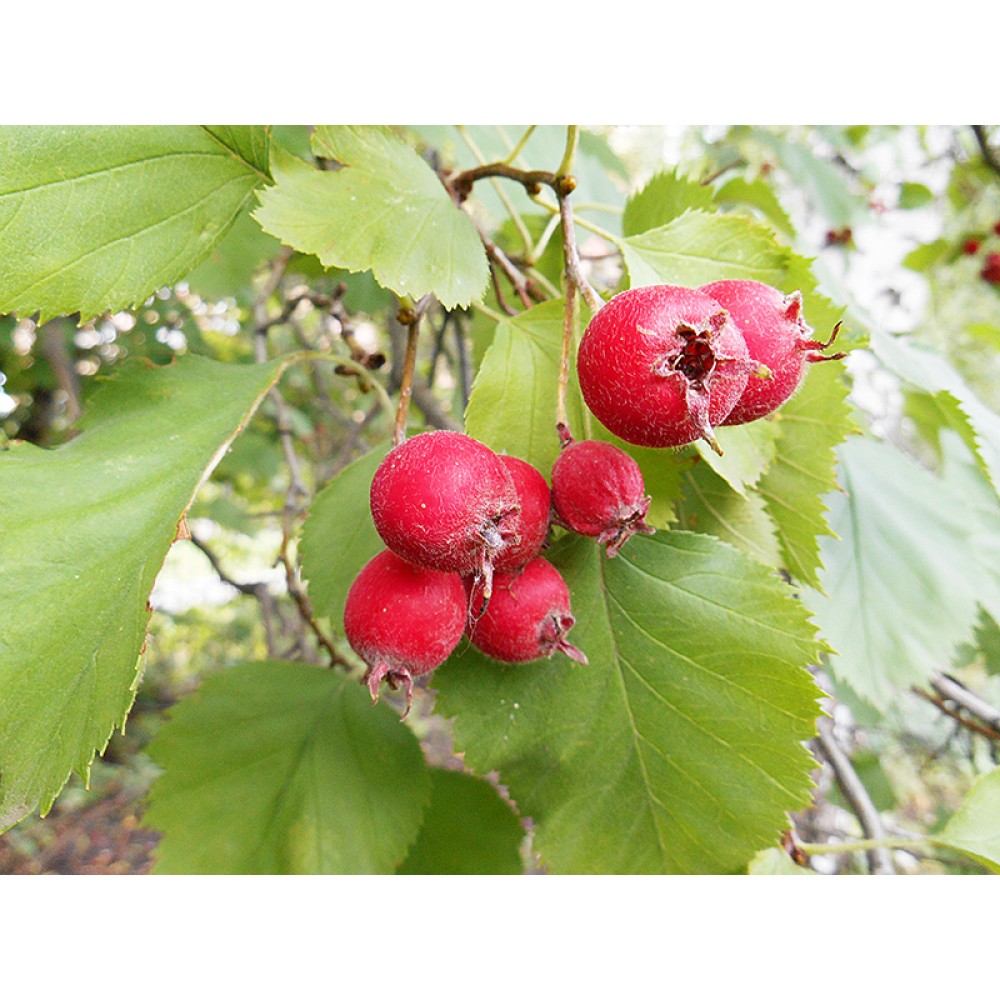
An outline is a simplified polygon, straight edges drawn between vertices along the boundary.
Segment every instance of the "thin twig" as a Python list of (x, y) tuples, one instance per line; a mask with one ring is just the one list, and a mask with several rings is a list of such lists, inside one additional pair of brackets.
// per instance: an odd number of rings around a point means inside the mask
[(990, 147), (984, 126), (980, 125), (972, 125), (971, 127), (981, 151), (984, 160), (991, 169), (1000, 176), (1000, 155)]
[(935, 693), (928, 692), (917, 688), (912, 689), (917, 695), (935, 705), (941, 711), (964, 727), (990, 739), (1000, 741), (1000, 712), (949, 675), (940, 673), (933, 675), (930, 682)]
[(835, 737), (832, 718), (821, 716), (817, 721), (818, 736), (817, 740), (823, 755), (830, 765), (838, 785), (858, 819), (867, 839), (873, 842), (873, 846), (867, 851), (869, 869), (872, 874), (896, 874), (890, 851), (887, 847), (878, 845), (886, 838), (881, 818), (866, 789), (854, 769), (848, 756)]
[(592, 313), (596, 313), (605, 304), (583, 273), (575, 237), (574, 219), (568, 196), (569, 192), (559, 197), (559, 206), (563, 232), (563, 244), (566, 273), (570, 282), (578, 288)]

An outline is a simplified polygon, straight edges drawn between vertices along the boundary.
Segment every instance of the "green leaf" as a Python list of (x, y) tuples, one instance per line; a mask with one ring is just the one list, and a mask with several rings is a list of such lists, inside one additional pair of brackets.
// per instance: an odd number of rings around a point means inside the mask
[(953, 249), (952, 243), (944, 239), (938, 239), (919, 246), (905, 256), (902, 261), (904, 266), (914, 271), (921, 272), (927, 270), (947, 256)]
[(263, 232), (251, 216), (248, 208), (243, 208), (232, 228), (212, 251), (207, 259), (190, 273), (185, 280), (191, 289), (206, 299), (217, 301), (231, 296), (242, 306), (250, 306), (255, 293), (251, 280), (266, 261), (275, 256), (280, 249), (278, 241)]
[(824, 636), (839, 654), (831, 658), (832, 671), (870, 703), (884, 709), (908, 687), (921, 683), (952, 660), (955, 647), (970, 634), (976, 618), (982, 576), (976, 569), (977, 553), (970, 544), (971, 531), (959, 497), (950, 488), (891, 447), (871, 440), (853, 439), (840, 448), (841, 483), (845, 492), (831, 497), (831, 527), (840, 538), (823, 540), (821, 582), (828, 599), (808, 590), (805, 595)]
[(3, 610), (0, 647), (0, 829), (7, 828), (38, 805), (46, 812), (73, 769), (85, 777), (95, 752), (104, 748), (114, 728), (122, 725), (132, 703), (139, 678), (137, 664), (150, 613), (146, 602), (181, 519), (200, 483), (244, 424), (279, 373), (279, 365), (225, 365), (188, 355), (162, 370), (134, 364), (99, 390), (85, 415), (80, 436), (49, 452), (19, 441), (0, 455), (0, 566), (0, 606)]
[(935, 843), (956, 849), (978, 861), (995, 874), (1000, 874), (1000, 768), (996, 768), (977, 779), (963, 802), (941, 832), (931, 836)]
[(795, 230), (791, 220), (779, 201), (772, 187), (760, 177), (750, 181), (738, 176), (728, 181), (715, 191), (715, 201), (721, 205), (728, 203), (736, 205), (745, 205), (759, 210), (768, 221), (788, 237), (795, 237)]
[(80, 312), (83, 319), (142, 302), (159, 287), (177, 282), (205, 259), (236, 218), (256, 187), (267, 180), (268, 131), (259, 126), (134, 126), (16, 127), (0, 128), (0, 312), (39, 313), (41, 322), (55, 315)]
[(694, 180), (678, 176), (676, 167), (673, 171), (658, 173), (651, 178), (642, 189), (629, 197), (625, 206), (622, 221), (622, 231), (626, 237), (631, 236), (664, 226), (690, 209), (709, 211), (713, 208), (713, 193), (711, 188), (703, 186)]
[(737, 426), (720, 426), (715, 429), (715, 435), (724, 454), (720, 456), (702, 441), (696, 442), (696, 447), (702, 459), (740, 495), (746, 496), (748, 488), (756, 484), (771, 464), (776, 452), (776, 443), (782, 426), (776, 419), (764, 419)]
[(691, 211), (661, 227), (622, 239), (620, 243), (631, 287), (665, 283), (693, 287), (721, 279), (745, 279), (756, 280), (778, 287), (783, 287), (793, 256), (791, 251), (777, 243), (769, 230), (752, 220), (737, 215), (713, 215), (698, 211)]
[(375, 528), (370, 511), (370, 485), (375, 472), (388, 452), (388, 446), (382, 446), (361, 457), (340, 471), (315, 497), (304, 525), (299, 549), (303, 573), (308, 582), (308, 591), (316, 614), (329, 618), (337, 628), (341, 628), (347, 592), (357, 573), (385, 547)]
[(357, 680), (334, 671), (301, 664), (274, 661), (242, 664), (206, 680), (198, 691), (178, 704), (148, 750), (163, 772), (153, 785), (144, 822), (163, 832), (154, 872), (161, 874), (383, 874), (393, 872), (416, 836), (430, 793), (429, 774), (416, 738), (386, 705), (375, 705)]
[(317, 255), (323, 264), (353, 271), (371, 270), (382, 285), (415, 300), (433, 292), (445, 307), (466, 306), (480, 298), (489, 278), (485, 253), (471, 218), (454, 204), (441, 182), (416, 152), (384, 127), (321, 126), (312, 134), (315, 154), (340, 161), (342, 170), (320, 171), (276, 148), (271, 167), (277, 184), (261, 192), (260, 207), (254, 215), (264, 229), (301, 252)]
[(804, 666), (820, 653), (804, 609), (773, 573), (711, 537), (675, 532), (631, 539), (616, 558), (608, 559), (588, 540), (572, 539), (554, 548), (551, 555), (569, 584), (577, 623), (570, 637), (590, 658), (587, 666), (563, 658), (507, 666), (486, 659), (471, 648), (459, 652), (434, 675), (439, 710), (455, 718), (456, 745), (479, 773), (497, 770), (522, 814), (533, 818), (536, 850), (554, 873), (710, 873), (742, 871), (755, 852), (769, 845), (787, 822), (786, 811), (801, 808), (809, 799), (811, 759), (803, 744), (814, 733), (818, 692)]
[(699, 462), (686, 474), (678, 504), (679, 526), (686, 530), (710, 534), (733, 545), (767, 566), (780, 566), (780, 553), (774, 525), (767, 512), (763, 498), (753, 490), (742, 495), (732, 488), (705, 463)]
[(934, 194), (926, 185), (913, 182), (905, 182), (900, 185), (898, 205), (900, 209), (908, 210), (927, 206), (934, 201)]
[(774, 459), (756, 487), (776, 528), (784, 566), (796, 580), (814, 586), (818, 585), (817, 571), (820, 565), (819, 537), (830, 533), (825, 514), (827, 510), (826, 494), (835, 484), (836, 446), (854, 430), (846, 400), (848, 391), (836, 362), (810, 365), (802, 388), (774, 416), (780, 432)]
[(988, 477), (995, 491), (1000, 495), (1000, 416), (981, 402), (946, 358), (932, 349), (903, 338), (894, 338), (877, 331), (873, 333), (871, 345), (880, 361), (904, 381), (931, 395), (938, 406), (940, 425), (955, 430), (974, 454), (978, 465)]
[(419, 836), (398, 871), (399, 875), (522, 875), (524, 867), (520, 854), (520, 845), (525, 832), (508, 804), (501, 799), (494, 788), (482, 779), (461, 772), (431, 770), (431, 800)]
[[(548, 301), (500, 322), (475, 379), (466, 413), (466, 432), (495, 450), (519, 457), (533, 465), (547, 477), (561, 447), (556, 430), (556, 399), (561, 351), (564, 303), (560, 299)], [(567, 400), (569, 425), (577, 437), (585, 437), (588, 421), (573, 369)]]
[(796, 864), (785, 851), (779, 848), (770, 848), (758, 853), (748, 866), (747, 874), (758, 876), (806, 875), (816, 875), (820, 873)]

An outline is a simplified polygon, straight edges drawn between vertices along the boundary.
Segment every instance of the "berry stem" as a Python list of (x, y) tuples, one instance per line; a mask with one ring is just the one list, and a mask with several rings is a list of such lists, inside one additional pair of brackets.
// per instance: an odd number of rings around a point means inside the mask
[(400, 386), (400, 392), (393, 433), (393, 445), (398, 446), (406, 440), (406, 426), (409, 407), (413, 389), (413, 380), (416, 361), (419, 326), (423, 310), (426, 306), (428, 299), (424, 299), (415, 306), (408, 298), (401, 300), (398, 316), (399, 322), (407, 326), (407, 340)]
[(556, 426), (561, 440), (572, 439), (568, 422), (567, 403), (570, 363), (576, 318), (576, 286), (567, 280), (565, 292), (565, 301), (561, 355), (557, 389), (556, 412)]

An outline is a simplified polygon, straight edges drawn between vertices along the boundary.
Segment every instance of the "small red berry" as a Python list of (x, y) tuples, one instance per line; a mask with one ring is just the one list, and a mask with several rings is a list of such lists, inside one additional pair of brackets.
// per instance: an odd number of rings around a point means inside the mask
[(984, 266), (980, 273), (982, 278), (989, 283), (995, 285), (1000, 285), (1000, 253), (995, 252), (987, 255)]
[(588, 407), (608, 430), (629, 443), (652, 447), (681, 446), (703, 437), (716, 450), (722, 453), (711, 430), (726, 418), (744, 389), (751, 367), (744, 339), (724, 308), (704, 292), (676, 286), (656, 286), (631, 289), (615, 296), (593, 317), (581, 341), (577, 364), (581, 389)]
[(635, 533), (654, 534), (654, 529), (645, 524), (644, 518), (649, 509), (651, 498), (645, 495), (644, 481), (638, 463), (629, 455), (615, 446), (604, 442), (589, 440), (569, 443), (557, 458), (552, 471), (552, 487), (553, 505), (557, 522), (577, 533), (594, 538), (606, 546), (607, 557), (615, 556), (625, 542)]
[(368, 686), (374, 702), (378, 702), (378, 689), (384, 679), (394, 691), (401, 682), (405, 688), (408, 713), (412, 698), (413, 678), (428, 673), (444, 662), (460, 641), (466, 622), (466, 594), (460, 576), (416, 566), (386, 549), (368, 562), (351, 585), (345, 602), (344, 627), (347, 641), (368, 666), (363, 680)]
[(993, 225), (993, 230), (995, 234), (1000, 235), (1000, 221), (998, 221)]
[(514, 456), (500, 455), (499, 458), (511, 475), (517, 496), (519, 512), (511, 518), (511, 529), (519, 540), (508, 545), (500, 553), (494, 563), (495, 572), (514, 570), (526, 564), (541, 552), (547, 539), (551, 518), (551, 493), (545, 478), (534, 466)]
[(964, 241), (962, 250), (965, 255), (974, 255), (979, 252), (981, 245), (980, 240), (973, 238), (971, 238)]
[(411, 562), (440, 571), (480, 575), (489, 582), (496, 559), (517, 540), (513, 526), (518, 507), (516, 491), (509, 471), (490, 448), (466, 435), (449, 431), (436, 431), (416, 435), (391, 450), (374, 475), (370, 495), (372, 517), (380, 537), (390, 549)]
[[(587, 663), (586, 655), (567, 641), (566, 636), (575, 623), (570, 607), (569, 591), (559, 571), (544, 558), (538, 557), (516, 572), (496, 575), (492, 598), (485, 613), (477, 620), (468, 624), (467, 631), (474, 646), (489, 656), (504, 662), (526, 662), (544, 657), (552, 657), (558, 650), (581, 663)], [(477, 603), (480, 595), (481, 584), (471, 585), (473, 603)]]
[(803, 380), (806, 363), (844, 358), (843, 352), (826, 356), (820, 352), (829, 347), (837, 335), (837, 328), (827, 342), (810, 339), (813, 332), (803, 319), (801, 294), (797, 292), (787, 295), (768, 285), (756, 281), (724, 280), (705, 285), (701, 290), (715, 298), (726, 308), (743, 335), (752, 361), (770, 373), (765, 377), (750, 377), (738, 401), (723, 422), (727, 425), (741, 424), (758, 419), (776, 410), (792, 396)]

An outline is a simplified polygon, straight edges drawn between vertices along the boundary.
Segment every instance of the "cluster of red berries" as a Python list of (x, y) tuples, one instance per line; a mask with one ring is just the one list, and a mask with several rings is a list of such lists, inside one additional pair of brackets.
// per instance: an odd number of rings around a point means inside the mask
[[(387, 549), (372, 559), (356, 577), (346, 598), (344, 624), (347, 640), (368, 666), (364, 678), (376, 702), (381, 683), (405, 687), (408, 711), (414, 678), (431, 672), (449, 657), (465, 633), (478, 650), (503, 662), (526, 662), (561, 652), (585, 664), (586, 656), (566, 639), (574, 623), (567, 585), (558, 570), (541, 555), (553, 524), (597, 540), (612, 558), (634, 533), (652, 534), (645, 520), (650, 504), (638, 463), (621, 449), (603, 441), (574, 441), (561, 425), (562, 447), (551, 473), (551, 489), (538, 469), (517, 458), (499, 454), (467, 435), (448, 431), (422, 433), (394, 447), (372, 477), (370, 507), (375, 526)], [(650, 447), (683, 446), (702, 436), (718, 450), (712, 427), (755, 420), (779, 408), (799, 386), (807, 363), (844, 356), (821, 354), (833, 341), (817, 342), (802, 317), (802, 298), (753, 281), (719, 281), (697, 290), (674, 286), (641, 287), (615, 296), (594, 317), (583, 336), (576, 364), (586, 404), (609, 430), (627, 442)]]
[[(1000, 252), (991, 252), (984, 255), (984, 261), (979, 276), (986, 282), (995, 286), (1000, 286)], [(982, 247), (982, 239), (978, 237), (969, 237), (962, 243), (962, 251), (965, 255), (976, 256)], [(1000, 235), (1000, 220), (993, 227), (993, 231), (996, 235)]]
[(648, 447), (677, 447), (702, 438), (721, 454), (712, 428), (752, 421), (774, 412), (791, 397), (802, 381), (807, 363), (842, 358), (844, 354), (823, 355), (836, 336), (837, 328), (825, 343), (814, 339), (803, 318), (801, 293), (787, 295), (768, 285), (746, 280), (721, 280), (696, 289), (677, 286), (655, 286), (632, 289), (615, 296), (594, 316), (581, 340), (577, 364), (581, 390), (589, 408), (606, 428), (625, 441)]
[(574, 623), (567, 585), (558, 570), (541, 555), (552, 523), (598, 539), (613, 556), (633, 533), (651, 533), (643, 518), (650, 505), (636, 461), (612, 444), (567, 441), (552, 470), (552, 490), (538, 469), (515, 457), (497, 454), (471, 437), (448, 430), (420, 434), (395, 447), (376, 471), (371, 485), (370, 508), (376, 529), (388, 548), (372, 559), (355, 578), (345, 601), (345, 637), (369, 667), (363, 678), (376, 702), (381, 682), (404, 687), (410, 708), (413, 678), (433, 671), (452, 653), (465, 633), (476, 648), (501, 662), (526, 662), (561, 652), (584, 664), (586, 656), (566, 639)]

